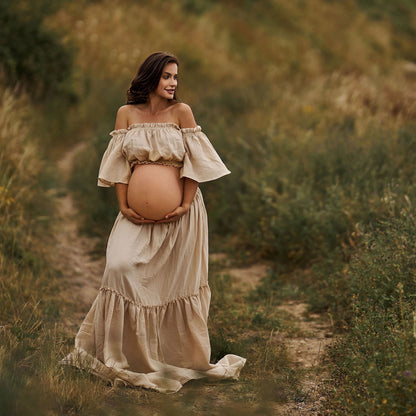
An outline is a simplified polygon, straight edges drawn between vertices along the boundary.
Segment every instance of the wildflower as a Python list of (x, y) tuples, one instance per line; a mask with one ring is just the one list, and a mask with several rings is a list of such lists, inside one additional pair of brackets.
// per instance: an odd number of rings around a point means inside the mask
[(302, 108), (302, 110), (303, 112), (308, 114), (309, 112), (309, 114), (314, 112), (315, 110), (315, 108), (311, 105), (304, 105)]
[(415, 339), (416, 337), (416, 312), (414, 312), (413, 315), (413, 335)]
[(10, 206), (11, 204), (15, 202), (15, 200), (12, 196), (11, 198), (8, 188), (4, 187), (5, 186), (0, 186), (0, 203), (2, 203), (6, 206)]

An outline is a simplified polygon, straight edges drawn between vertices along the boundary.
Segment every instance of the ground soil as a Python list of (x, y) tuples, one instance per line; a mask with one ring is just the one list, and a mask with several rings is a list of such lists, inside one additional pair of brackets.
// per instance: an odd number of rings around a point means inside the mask
[[(65, 292), (65, 299), (74, 306), (75, 311), (65, 318), (65, 324), (68, 330), (74, 335), (97, 294), (105, 264), (105, 257), (91, 256), (97, 243), (96, 239), (87, 236), (79, 232), (79, 216), (71, 193), (66, 189), (58, 201), (59, 222), (56, 228), (55, 236), (56, 240), (56, 254), (58, 266), (63, 276), (64, 286), (68, 288)], [(77, 146), (67, 153), (63, 159), (58, 162), (58, 168), (65, 181), (69, 179), (72, 163), (76, 155), (82, 148), (83, 144)]]
[[(284, 415), (324, 415), (325, 399), (324, 392), (328, 376), (323, 365), (323, 359), (325, 348), (333, 341), (329, 320), (322, 316), (308, 313), (308, 304), (295, 300), (290, 300), (282, 303), (278, 308), (294, 321), (298, 327), (295, 334), (280, 334), (274, 342), (285, 342), (294, 366), (302, 375), (302, 388), (306, 393), (303, 400), (295, 403), (273, 404), (273, 414)], [(59, 200), (59, 207), (60, 219), (56, 231), (56, 244), (57, 262), (67, 288), (65, 295), (66, 299), (74, 305), (74, 312), (65, 318), (64, 324), (68, 334), (74, 336), (98, 292), (105, 263), (104, 254), (98, 257), (91, 254), (97, 243), (94, 239), (79, 233), (79, 216), (71, 193), (66, 189)], [(231, 276), (234, 287), (244, 291), (254, 289), (267, 272), (267, 264), (255, 264), (248, 267), (237, 268), (224, 266), (223, 273), (227, 273)], [(73, 149), (58, 163), (58, 167), (63, 177), (68, 179), (74, 156), (82, 149), (82, 144)], [(226, 399), (223, 392), (219, 392), (215, 385), (197, 385), (200, 394), (211, 397), (217, 404)], [(211, 254), (210, 260), (214, 262), (224, 260), (224, 254)], [(206, 414), (201, 406), (196, 414)], [(145, 412), (140, 414), (156, 415), (155, 411)], [(144, 399), (150, 396), (142, 393)], [(183, 395), (179, 393), (179, 399)]]

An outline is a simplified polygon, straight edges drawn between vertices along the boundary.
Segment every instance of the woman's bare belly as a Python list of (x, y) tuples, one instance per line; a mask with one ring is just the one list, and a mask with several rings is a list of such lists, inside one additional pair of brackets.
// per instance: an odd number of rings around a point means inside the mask
[(136, 165), (133, 172), (128, 185), (127, 196), (128, 206), (147, 219), (158, 220), (163, 219), (167, 213), (171, 212), (182, 203), (183, 193), (183, 183), (179, 176), (179, 168), (168, 166), (153, 164), (147, 164), (143, 165)]

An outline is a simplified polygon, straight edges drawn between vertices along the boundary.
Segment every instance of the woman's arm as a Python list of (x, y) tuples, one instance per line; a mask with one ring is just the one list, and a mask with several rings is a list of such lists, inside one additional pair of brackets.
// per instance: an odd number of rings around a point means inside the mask
[[(189, 210), (198, 187), (198, 182), (192, 179), (184, 177), (184, 193), (183, 200), (181, 205), (184, 209)], [(191, 108), (186, 104), (180, 102), (179, 111), (179, 120), (181, 128), (192, 128), (197, 127)]]
[[(181, 205), (171, 212), (167, 214), (163, 220), (157, 222), (169, 222), (174, 221), (178, 219), (187, 212), (188, 212), (190, 208), (198, 187), (198, 183), (192, 179), (184, 177), (183, 191), (184, 189), (183, 197)], [(176, 115), (179, 122), (179, 126), (182, 128), (192, 128), (197, 126), (191, 109), (189, 106), (183, 103), (177, 103)]]
[(189, 210), (197, 190), (198, 186), (198, 182), (197, 182), (192, 179), (188, 178), (184, 178), (184, 193), (183, 200), (181, 206), (183, 208), (187, 211)]

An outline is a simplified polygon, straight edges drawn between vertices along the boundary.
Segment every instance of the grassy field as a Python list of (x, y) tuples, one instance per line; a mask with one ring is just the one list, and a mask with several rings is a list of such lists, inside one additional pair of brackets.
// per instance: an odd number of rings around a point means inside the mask
[[(34, 69), (29, 60), (7, 67), (1, 77), (0, 100), (0, 413), (30, 415), (35, 405), (40, 414), (87, 414), (130, 415), (139, 406), (143, 413), (153, 409), (161, 414), (192, 414), (196, 405), (203, 414), (216, 414), (207, 401), (194, 398), (202, 391), (215, 395), (210, 386), (195, 385), (172, 401), (170, 410), (159, 394), (109, 389), (104, 383), (79, 372), (64, 372), (54, 364), (72, 346), (73, 338), (64, 332), (61, 322), (72, 306), (62, 297), (62, 282), (51, 258), (56, 217), (56, 193), (68, 192), (56, 174), (55, 160), (76, 143), (86, 143), (74, 166), (70, 186), (82, 216), (83, 232), (102, 238), (101, 251), (117, 209), (112, 191), (95, 189), (97, 169), (117, 108), (124, 103), (124, 93), (140, 62), (154, 50), (171, 50), (181, 59), (179, 97), (192, 106), (197, 120), (234, 174), (203, 187), (210, 219), (211, 250), (225, 252), (237, 264), (268, 260), (272, 270), (256, 289), (248, 293), (232, 289), (230, 278), (219, 273), (220, 264), (211, 265), (212, 304), (210, 325), (214, 359), (229, 350), (246, 356), (249, 362), (241, 383), (218, 386), (227, 414), (272, 414), (273, 404), (300, 401), (303, 394), (300, 380), (303, 375), (295, 372), (284, 343), (270, 343), (271, 331), (289, 331), (296, 325), (279, 312), (278, 307), (285, 298), (307, 301), (311, 310), (330, 317), (339, 339), (327, 352), (328, 369), (332, 382), (325, 391), (327, 412), (333, 415), (402, 415), (415, 413), (415, 274), (416, 58), (416, 5), (411, 0), (334, 2), (325, 0), (286, 2), (282, 0), (238, 1), (111, 1), (61, 1), (52, 9), (43, 1), (37, 6), (18, 0), (15, 15), (30, 10), (33, 21), (22, 19), (22, 27), (41, 25), (36, 40), (52, 32), (69, 53), (60, 52), (59, 43), (49, 43), (62, 63), (73, 56), (73, 70), (47, 84), (36, 78), (52, 95), (28, 88), (23, 77), (19, 88), (15, 86), (17, 70), (7, 75), (14, 68)], [(10, 48), (9, 62), (19, 62), (18, 49)], [(237, 411), (227, 401), (232, 397), (241, 408)], [(27, 33), (22, 28), (19, 33), (23, 40)]]

